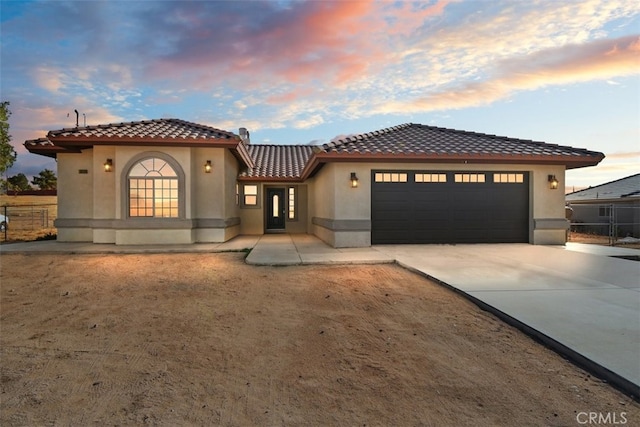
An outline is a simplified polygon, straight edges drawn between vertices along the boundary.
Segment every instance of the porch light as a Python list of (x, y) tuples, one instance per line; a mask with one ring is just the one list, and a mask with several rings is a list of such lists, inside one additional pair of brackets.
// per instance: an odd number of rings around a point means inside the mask
[(104, 171), (107, 172), (111, 172), (113, 167), (113, 160), (111, 159), (106, 159), (106, 160), (103, 166), (104, 166)]
[(351, 186), (353, 188), (357, 188), (358, 186), (358, 179), (355, 172), (351, 172), (350, 176)]
[(204, 166), (204, 169), (205, 173), (211, 173), (212, 169), (212, 164), (211, 160), (207, 160)]
[(553, 190), (557, 189), (559, 185), (559, 181), (557, 179), (555, 175), (548, 175), (548, 180), (550, 189), (554, 189)]

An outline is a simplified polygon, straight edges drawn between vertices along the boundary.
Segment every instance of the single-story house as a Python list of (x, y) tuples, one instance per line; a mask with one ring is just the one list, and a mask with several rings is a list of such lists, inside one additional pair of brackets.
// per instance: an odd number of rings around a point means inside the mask
[(568, 222), (565, 218), (564, 182), (565, 170), (596, 165), (605, 157), (602, 153), (558, 145), (410, 123), (348, 137), (321, 146), (251, 144), (248, 130), (241, 127), (238, 134), (177, 119), (152, 120), (51, 130), (46, 137), (24, 142), (29, 152), (57, 158), (58, 174), (58, 217), (56, 224), (59, 240), (123, 244), (164, 244), (226, 241), (240, 234), (287, 233), (311, 233), (334, 247), (365, 247), (373, 244), (416, 243), (526, 242), (534, 244), (564, 244)]
[(572, 210), (572, 223), (583, 224), (574, 226), (575, 230), (579, 232), (592, 232), (596, 234), (609, 235), (613, 237), (631, 237), (640, 238), (640, 174), (636, 174), (627, 177), (571, 193), (566, 195), (566, 203)]

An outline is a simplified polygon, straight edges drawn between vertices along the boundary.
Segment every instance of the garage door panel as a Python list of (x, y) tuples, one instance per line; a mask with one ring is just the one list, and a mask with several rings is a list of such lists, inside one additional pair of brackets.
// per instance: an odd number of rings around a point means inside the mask
[(457, 172), (446, 172), (447, 182), (430, 183), (415, 182), (413, 171), (402, 171), (409, 177), (405, 183), (372, 183), (372, 243), (434, 243), (527, 242), (529, 222), (529, 198), (528, 173), (517, 172), (524, 176), (521, 183), (493, 183), (493, 173), (481, 172), (475, 174), (461, 173), (467, 175), (484, 176), (484, 182), (455, 182), (454, 177)]

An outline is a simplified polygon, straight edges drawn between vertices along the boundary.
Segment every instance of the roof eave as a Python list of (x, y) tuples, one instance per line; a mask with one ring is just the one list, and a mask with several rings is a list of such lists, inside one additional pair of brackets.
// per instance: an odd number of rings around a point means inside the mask
[(231, 149), (233, 155), (242, 163), (248, 168), (251, 169), (255, 167), (255, 164), (244, 142), (238, 137), (237, 143), (231, 147), (227, 147)]
[(58, 146), (67, 147), (81, 147), (88, 148), (97, 145), (113, 145), (164, 146), (191, 146), (218, 147), (231, 148), (236, 146), (241, 141), (235, 138), (188, 138), (136, 137), (105, 136), (101, 137), (71, 136), (57, 136), (49, 134), (47, 137), (49, 141)]
[(305, 180), (301, 177), (294, 177), (290, 176), (286, 177), (259, 176), (258, 176), (239, 176), (237, 179), (242, 182), (283, 182), (300, 183)]
[(82, 150), (78, 149), (69, 149), (62, 147), (57, 146), (50, 144), (42, 145), (44, 144), (33, 143), (38, 140), (27, 140), (23, 145), (29, 153), (40, 155), (56, 159), (59, 153), (78, 153)]
[(623, 197), (605, 198), (607, 197), (599, 198), (587, 198), (579, 200), (567, 198), (565, 200), (571, 204), (595, 204), (618, 203), (632, 203), (636, 202), (640, 200), (640, 196), (634, 196), (632, 197)]
[(303, 170), (302, 177), (306, 178), (313, 175), (319, 168), (320, 164), (331, 162), (393, 162), (398, 163), (417, 162), (442, 163), (485, 164), (491, 163), (504, 164), (532, 164), (563, 165), (568, 169), (573, 169), (597, 165), (605, 156), (601, 153), (595, 153), (591, 155), (571, 156), (515, 155), (456, 154), (430, 154), (360, 153), (348, 153), (325, 152), (314, 154)]

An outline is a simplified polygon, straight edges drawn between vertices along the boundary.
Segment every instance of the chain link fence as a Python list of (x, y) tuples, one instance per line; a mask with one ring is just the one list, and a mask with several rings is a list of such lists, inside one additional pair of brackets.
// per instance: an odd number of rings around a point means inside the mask
[(570, 206), (570, 225), (569, 242), (578, 236), (592, 236), (594, 240), (600, 239), (604, 243), (612, 246), (621, 245), (636, 244), (640, 244), (640, 205), (592, 204), (574, 204)]
[(57, 217), (57, 204), (31, 204), (27, 205), (4, 205), (0, 206), (0, 239), (5, 242), (16, 241), (28, 241), (51, 238), (55, 238), (56, 232), (54, 225), (54, 221)]

